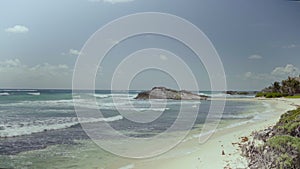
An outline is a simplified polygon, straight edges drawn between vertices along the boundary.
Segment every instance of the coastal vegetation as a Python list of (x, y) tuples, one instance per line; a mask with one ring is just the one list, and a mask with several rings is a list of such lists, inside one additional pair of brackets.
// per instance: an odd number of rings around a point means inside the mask
[(288, 94), (276, 92), (260, 92), (256, 94), (256, 97), (260, 97), (273, 98), (286, 97), (290, 96)]
[(282, 115), (280, 119), (275, 126), (266, 129), (258, 132), (253, 132), (253, 139), (249, 141), (242, 145), (242, 154), (248, 159), (249, 163), (249, 168), (269, 168), (292, 169), (296, 169), (300, 168), (300, 108), (295, 110), (289, 111)]
[(295, 98), (300, 98), (300, 77), (289, 77), (287, 78), (289, 79), (283, 80), (280, 82), (277, 81), (275, 82), (270, 86), (257, 93), (256, 96), (257, 97), (275, 98), (282, 97)]
[(300, 94), (296, 94), (298, 95), (290, 96), (286, 96), (286, 98), (296, 98), (294, 99), (299, 98), (300, 98)]

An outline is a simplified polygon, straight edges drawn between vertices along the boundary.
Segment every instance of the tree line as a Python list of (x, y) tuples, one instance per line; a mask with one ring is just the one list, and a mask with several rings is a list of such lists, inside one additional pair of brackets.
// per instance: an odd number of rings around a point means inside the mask
[(298, 77), (288, 77), (288, 79), (284, 80), (280, 81), (282, 82), (275, 81), (271, 86), (264, 88), (261, 92), (257, 93), (256, 97), (268, 97), (266, 98), (278, 97), (293, 96), (299, 94), (300, 94), (300, 76)]

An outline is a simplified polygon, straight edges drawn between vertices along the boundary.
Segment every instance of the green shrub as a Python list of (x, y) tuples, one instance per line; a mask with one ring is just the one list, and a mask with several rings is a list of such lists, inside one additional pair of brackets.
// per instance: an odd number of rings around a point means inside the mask
[(260, 92), (256, 94), (256, 97), (260, 97), (273, 98), (285, 97), (289, 95), (288, 94), (275, 92)]
[(266, 145), (270, 147), (275, 153), (276, 151), (279, 155), (276, 161), (276, 166), (278, 166), (280, 168), (295, 168), (299, 167), (299, 162), (300, 142), (300, 138), (289, 136), (283, 135), (281, 136), (275, 136), (269, 139), (266, 143)]
[[(254, 138), (255, 141), (248, 142), (244, 148), (243, 154), (250, 159), (250, 163), (252, 168), (269, 168), (292, 169), (300, 168), (300, 133), (298, 129), (300, 126), (300, 107), (298, 109), (286, 112), (282, 115), (280, 119), (274, 127), (268, 132), (267, 134), (265, 130), (261, 132), (256, 134), (258, 138)], [(255, 142), (257, 140), (264, 141), (260, 144), (256, 145)]]
[(262, 92), (258, 92), (256, 95), (256, 97), (265, 97), (265, 93)]
[(283, 132), (283, 134), (294, 135), (294, 133), (293, 133), (300, 125), (300, 108), (298, 108), (298, 109), (290, 111), (282, 115), (279, 121), (276, 125), (276, 126), (274, 127)]
[(300, 98), (300, 95), (295, 95), (293, 96), (286, 96), (286, 98)]
[(280, 93), (267, 93), (265, 97), (268, 98), (277, 98), (282, 97), (284, 96)]
[(276, 162), (280, 168), (281, 169), (286, 168), (288, 168), (286, 167), (291, 168), (293, 164), (293, 159), (289, 154), (285, 153), (284, 153), (280, 155)]
[(274, 149), (282, 152), (286, 151), (288, 147), (292, 147), (294, 149), (298, 151), (296, 152), (300, 152), (300, 138), (296, 137), (294, 137), (286, 135), (281, 135), (279, 136), (275, 136), (269, 139), (266, 144), (270, 146), (270, 147)]

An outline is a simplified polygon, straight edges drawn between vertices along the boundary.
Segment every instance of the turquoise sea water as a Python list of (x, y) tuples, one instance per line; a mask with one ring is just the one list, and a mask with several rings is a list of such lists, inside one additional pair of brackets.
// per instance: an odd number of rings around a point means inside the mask
[[(96, 91), (95, 94), (85, 92), (86, 95), (96, 99), (97, 103), (96, 105), (84, 99), (81, 106), (91, 109), (100, 109), (104, 116), (100, 118), (91, 117), (78, 119), (74, 109), (74, 104), (72, 98), (72, 91), (68, 90), (0, 90), (0, 168), (41, 168), (47, 166), (47, 168), (80, 168), (80, 165), (84, 164), (84, 159), (99, 158), (98, 163), (94, 164), (90, 163), (91, 168), (95, 167), (102, 168), (108, 168), (113, 161), (114, 157), (113, 155), (100, 149), (91, 142), (89, 138), (79, 125), (79, 121), (85, 123), (109, 123), (114, 129), (126, 134), (131, 137), (150, 137), (158, 133), (163, 132), (171, 126), (176, 119), (180, 106), (180, 101), (173, 101), (169, 100), (164, 108), (151, 108), (153, 112), (160, 111), (164, 113), (156, 120), (150, 123), (145, 124), (135, 123), (127, 119), (120, 114), (116, 108), (117, 106), (123, 110), (130, 111), (129, 103), (122, 101), (123, 98), (128, 98), (136, 111), (148, 111), (150, 106), (148, 101), (134, 100), (134, 98), (139, 91)], [(227, 101), (220, 125), (220, 127), (228, 127), (259, 118), (259, 111), (263, 110), (264, 105), (255, 102), (235, 101)], [(210, 105), (210, 101), (203, 101), (199, 102), (191, 101), (183, 101), (182, 104), (192, 108), (185, 111), (194, 111), (193, 106), (200, 104), (197, 118), (193, 129), (199, 129), (205, 121), (208, 111)], [(226, 95), (221, 92), (199, 92), (199, 93), (217, 97), (223, 97)], [(113, 102), (112, 96), (118, 98), (118, 102)], [(241, 97), (239, 96), (228, 96), (231, 97)]]

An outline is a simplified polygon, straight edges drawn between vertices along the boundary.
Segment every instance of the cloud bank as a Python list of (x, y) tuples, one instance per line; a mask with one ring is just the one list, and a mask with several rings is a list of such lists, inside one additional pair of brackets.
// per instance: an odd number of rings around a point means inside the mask
[(24, 64), (18, 59), (12, 59), (10, 60), (0, 61), (0, 75), (1, 79), (0, 88), (71, 88), (72, 76), (73, 70), (66, 65), (62, 64), (56, 65), (52, 65), (47, 63), (30, 66)]
[(245, 78), (255, 80), (265, 80), (270, 82), (268, 83), (271, 83), (276, 80), (281, 80), (285, 79), (289, 76), (293, 77), (298, 76), (300, 75), (300, 69), (295, 66), (291, 64), (287, 64), (286, 66), (278, 67), (274, 68), (270, 73), (260, 73), (246, 72), (244, 75)]
[(298, 76), (300, 75), (300, 71), (299, 68), (298, 68), (291, 64), (288, 64), (284, 67), (277, 67), (273, 70), (271, 74), (274, 76), (282, 77), (285, 76), (285, 77), (290, 76)]
[(240, 82), (243, 83), (243, 86), (246, 86), (245, 89), (249, 89), (254, 90), (252, 89), (259, 90), (260, 90), (276, 81), (281, 81), (285, 79), (287, 79), (288, 76), (295, 77), (300, 75), (300, 69), (297, 67), (291, 64), (286, 64), (288, 65), (276, 67), (269, 72), (265, 73), (261, 73), (249, 72), (251, 71), (244, 73), (241, 77)]

